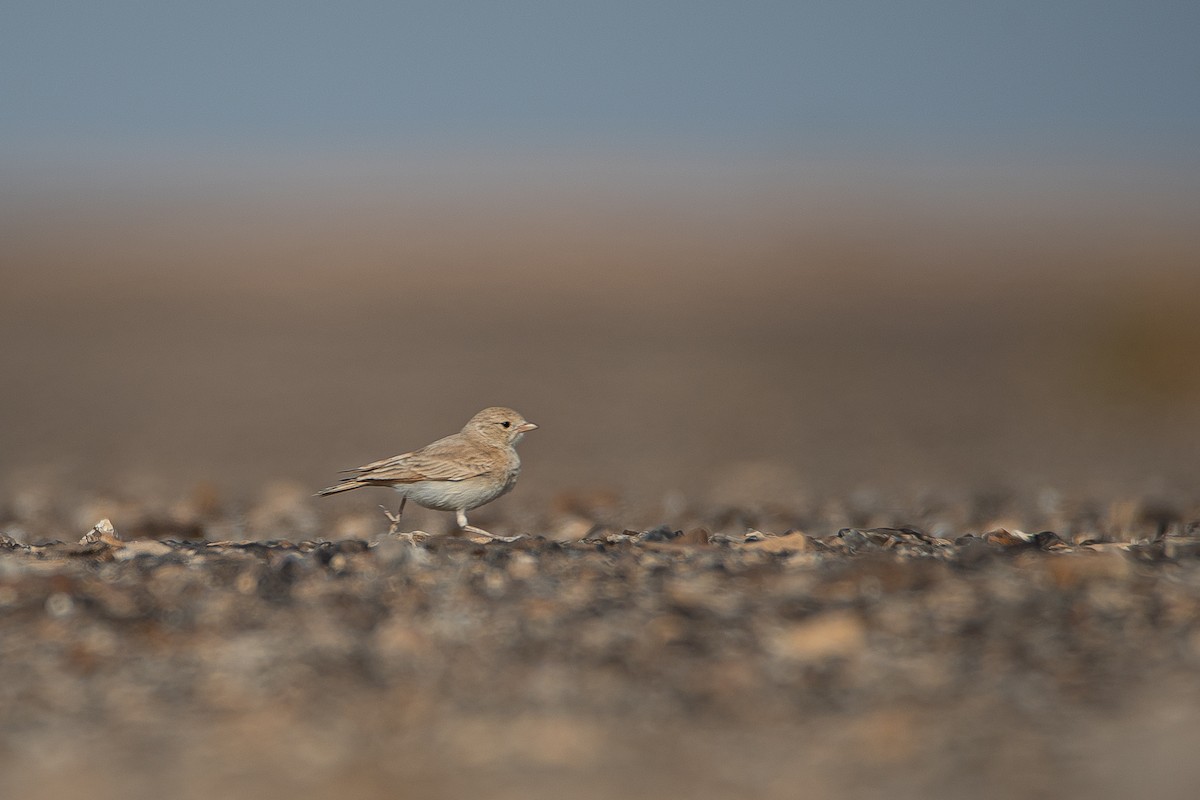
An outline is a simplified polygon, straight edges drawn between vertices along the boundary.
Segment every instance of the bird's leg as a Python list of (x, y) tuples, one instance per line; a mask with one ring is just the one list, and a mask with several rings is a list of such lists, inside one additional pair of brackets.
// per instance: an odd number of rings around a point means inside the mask
[(521, 537), (506, 537), (495, 534), (469, 524), (466, 515), (465, 510), (460, 509), (456, 511), (456, 520), (459, 528), (464, 532), (482, 536), (495, 541), (508, 542), (513, 542)]
[(459, 529), (463, 531), (487, 536), (491, 537), (491, 534), (483, 530), (470, 525), (467, 518), (466, 513), (464, 509), (458, 509), (456, 512), (456, 522)]
[(389, 535), (398, 531), (402, 513), (406, 504), (407, 497), (403, 496), (398, 511), (393, 515), (384, 505), (379, 505), (390, 522)]
[(393, 534), (397, 532), (399, 527), (400, 518), (399, 514), (394, 514), (385, 506), (381, 504), (379, 507), (388, 519), (390, 523), (388, 534)]

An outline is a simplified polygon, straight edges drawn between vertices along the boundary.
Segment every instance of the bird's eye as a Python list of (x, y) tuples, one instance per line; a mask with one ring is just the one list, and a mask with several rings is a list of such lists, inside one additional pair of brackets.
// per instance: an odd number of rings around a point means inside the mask
[(504, 421), (500, 423), (502, 427), (506, 428), (506, 429), (510, 427), (511, 423), (508, 421)]

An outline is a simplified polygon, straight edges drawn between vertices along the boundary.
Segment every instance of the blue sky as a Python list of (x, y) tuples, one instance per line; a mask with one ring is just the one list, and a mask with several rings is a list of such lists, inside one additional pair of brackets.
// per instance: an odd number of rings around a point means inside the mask
[(249, 148), (504, 150), (510, 148), (697, 149), (773, 155), (1090, 153), (1136, 159), (1193, 161), (1200, 141), (1200, 2), (896, 2), (892, 0), (821, 2), (419, 2), (6, 2), (0, 5), (0, 139), (8, 155), (35, 151)]

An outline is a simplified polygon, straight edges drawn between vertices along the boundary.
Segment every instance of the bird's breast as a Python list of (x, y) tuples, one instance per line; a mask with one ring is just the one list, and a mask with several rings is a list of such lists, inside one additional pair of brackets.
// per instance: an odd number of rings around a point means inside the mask
[(487, 503), (510, 491), (515, 484), (519, 470), (507, 473), (479, 476), (460, 481), (421, 481), (394, 487), (410, 500), (426, 508), (446, 511), (461, 510), (471, 510)]

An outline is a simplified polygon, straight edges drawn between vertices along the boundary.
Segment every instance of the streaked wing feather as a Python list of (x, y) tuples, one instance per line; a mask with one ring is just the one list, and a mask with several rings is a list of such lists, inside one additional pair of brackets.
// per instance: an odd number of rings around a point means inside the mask
[(359, 468), (356, 479), (364, 482), (388, 484), (393, 483), (409, 483), (427, 480), (460, 481), (486, 474), (496, 470), (498, 466), (496, 453), (464, 441), (461, 436), (453, 435), (439, 440), (419, 450), (372, 463)]
[(415, 454), (410, 452), (375, 461), (368, 464), (353, 468), (339, 471), (341, 473), (351, 473), (360, 474), (398, 464), (414, 455)]

